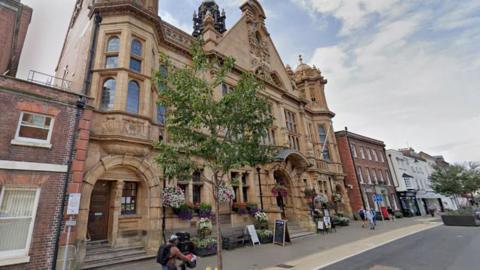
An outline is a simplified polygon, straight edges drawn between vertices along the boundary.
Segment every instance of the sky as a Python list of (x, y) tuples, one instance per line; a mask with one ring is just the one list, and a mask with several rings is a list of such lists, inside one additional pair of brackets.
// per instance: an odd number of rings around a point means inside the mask
[[(266, 25), (285, 63), (295, 68), (298, 64), (298, 55), (302, 55), (305, 62), (317, 66), (328, 81), (326, 88), (327, 101), (331, 110), (335, 112), (334, 125), (335, 130), (342, 130), (346, 125), (350, 131), (384, 141), (388, 148), (395, 149), (409, 147), (435, 155), (443, 155), (450, 162), (480, 161), (480, 1), (475, 0), (265, 0), (260, 0), (267, 14)], [(25, 4), (31, 6), (34, 12), (20, 63), (19, 77), (25, 78), (29, 69), (53, 74), (61, 49), (75, 0), (21, 0)], [(192, 29), (192, 14), (202, 0), (159, 0), (159, 14), (162, 19), (190, 33)], [(216, 0), (227, 13), (227, 26), (231, 27), (241, 17), (239, 7), (243, 0)]]

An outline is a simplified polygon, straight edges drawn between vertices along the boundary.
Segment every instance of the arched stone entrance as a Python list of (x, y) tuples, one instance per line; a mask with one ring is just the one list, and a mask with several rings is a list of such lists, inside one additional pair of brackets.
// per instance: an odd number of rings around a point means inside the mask
[(77, 241), (80, 249), (85, 249), (85, 242), (89, 240), (100, 240), (104, 238), (114, 247), (128, 246), (141, 244), (149, 251), (159, 246), (161, 234), (160, 219), (160, 198), (161, 186), (160, 181), (155, 173), (154, 168), (147, 160), (127, 155), (110, 155), (105, 157), (86, 173), (82, 187), (82, 193), (78, 225)]

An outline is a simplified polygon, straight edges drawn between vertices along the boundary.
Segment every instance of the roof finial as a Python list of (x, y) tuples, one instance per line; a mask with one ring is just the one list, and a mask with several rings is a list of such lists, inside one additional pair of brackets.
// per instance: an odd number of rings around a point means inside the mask
[(303, 64), (303, 58), (301, 54), (299, 56), (299, 60), (300, 64)]

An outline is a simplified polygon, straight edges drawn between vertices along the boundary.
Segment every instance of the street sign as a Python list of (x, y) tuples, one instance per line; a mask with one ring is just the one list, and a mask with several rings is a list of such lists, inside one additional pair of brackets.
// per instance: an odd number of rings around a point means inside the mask
[(383, 202), (383, 196), (378, 194), (378, 195), (376, 194), (372, 196), (374, 202), (380, 203), (378, 202)]
[(76, 220), (67, 220), (65, 223), (66, 226), (76, 226)]
[(77, 215), (79, 214), (80, 202), (81, 194), (79, 193), (70, 193), (69, 196), (67, 210), (67, 215)]

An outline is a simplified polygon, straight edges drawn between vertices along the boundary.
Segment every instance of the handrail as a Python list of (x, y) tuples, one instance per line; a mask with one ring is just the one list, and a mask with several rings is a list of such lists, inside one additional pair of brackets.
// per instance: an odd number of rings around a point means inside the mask
[(61, 78), (50, 75), (40, 72), (32, 70), (30, 70), (27, 79), (28, 81), (43, 85), (60, 89), (65, 90), (70, 90), (71, 88), (72, 82), (63, 78)]

